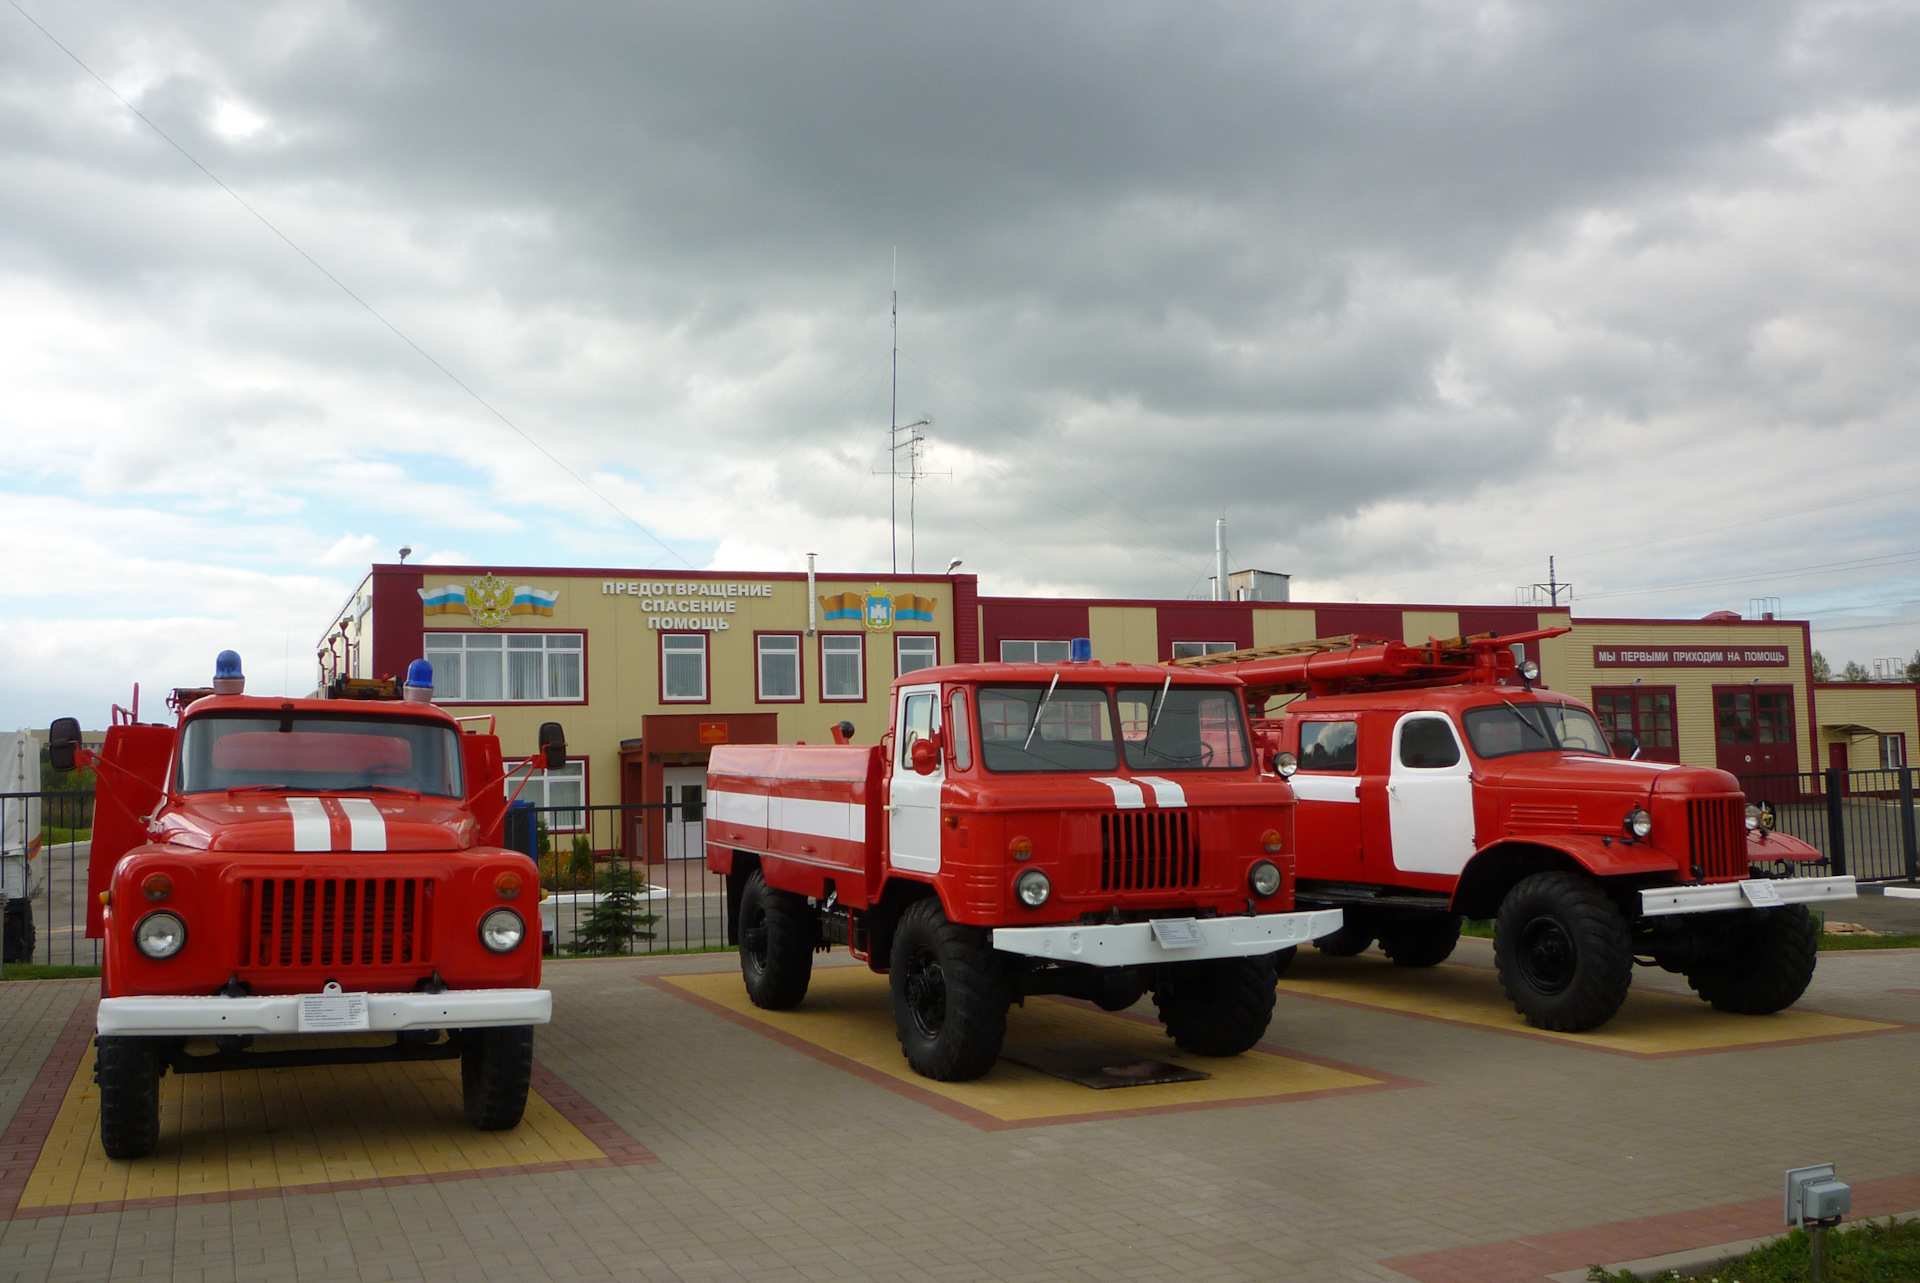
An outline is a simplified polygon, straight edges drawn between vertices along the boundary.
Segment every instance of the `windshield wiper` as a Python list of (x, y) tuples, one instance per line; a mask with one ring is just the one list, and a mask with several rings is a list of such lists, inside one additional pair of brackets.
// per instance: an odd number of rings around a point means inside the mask
[(1026, 752), (1036, 731), (1039, 719), (1050, 700), (1058, 681), (1058, 673), (1055, 673), (1043, 698), (1037, 706), (1027, 736), (1023, 742), (1022, 751)]
[(228, 794), (247, 792), (285, 791), (286, 792), (311, 790), (302, 790), (301, 786), (286, 784), (270, 783), (268, 784), (255, 784), (240, 786), (231, 786), (223, 790)]
[(1149, 738), (1153, 729), (1157, 727), (1157, 723), (1161, 714), (1165, 708), (1171, 681), (1171, 672), (1169, 671), (1166, 676), (1149, 728)]
[(394, 786), (375, 784), (358, 784), (345, 791), (360, 792), (377, 792), (404, 795), (417, 798), (423, 796), (423, 791), (416, 789), (411, 789)]
[(1525, 728), (1533, 731), (1547, 742), (1550, 749), (1564, 751), (1552, 732), (1550, 722), (1544, 714), (1537, 724), (1528, 719), (1516, 705), (1503, 698), (1500, 702), (1512, 712)]

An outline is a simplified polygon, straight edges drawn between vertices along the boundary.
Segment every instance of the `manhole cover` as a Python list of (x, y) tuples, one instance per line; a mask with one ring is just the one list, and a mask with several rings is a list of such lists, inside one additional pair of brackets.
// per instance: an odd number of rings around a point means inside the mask
[(1003, 1050), (1003, 1058), (1064, 1080), (1095, 1089), (1104, 1089), (1207, 1080), (1209, 1073), (1157, 1060), (1129, 1056), (1125, 1053), (1091, 1044), (1068, 1044), (1042, 1047), (1022, 1047)]

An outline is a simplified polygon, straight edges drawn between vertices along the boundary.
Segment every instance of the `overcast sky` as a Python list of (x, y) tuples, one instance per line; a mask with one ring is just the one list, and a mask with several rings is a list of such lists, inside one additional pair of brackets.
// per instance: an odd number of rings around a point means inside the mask
[(803, 5), (19, 4), (0, 8), (0, 541), (0, 725), (104, 721), (107, 701), (205, 679), (215, 649), (240, 648), (259, 690), (307, 689), (315, 638), (367, 565), (409, 544), (423, 562), (772, 570), (888, 570), (889, 290), (898, 253), (900, 420), (932, 418), (916, 500), (919, 569), (962, 557), (986, 592), (1180, 597), (1205, 592), (1216, 516), (1227, 517), (1234, 565), (1291, 572), (1296, 600), (1509, 603), (1556, 558), (1581, 614), (1691, 616), (1775, 596), (1834, 662), (1911, 655), (1920, 643), (1920, 10), (1906, 3), (1398, 3)]

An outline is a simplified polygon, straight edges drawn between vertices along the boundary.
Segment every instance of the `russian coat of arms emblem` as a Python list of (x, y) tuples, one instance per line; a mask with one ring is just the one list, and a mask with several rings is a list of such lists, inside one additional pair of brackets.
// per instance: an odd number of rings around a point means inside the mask
[(475, 622), (486, 627), (498, 627), (510, 621), (514, 592), (507, 582), (490, 573), (468, 581), (464, 592), (469, 615)]

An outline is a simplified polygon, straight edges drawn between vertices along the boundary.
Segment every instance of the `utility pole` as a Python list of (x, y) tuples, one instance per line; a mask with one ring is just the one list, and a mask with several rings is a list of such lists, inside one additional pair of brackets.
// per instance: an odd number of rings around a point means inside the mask
[(889, 444), (891, 568), (894, 575), (898, 572), (897, 540), (897, 448), (898, 328), (897, 245), (893, 250), (891, 320), (892, 347), (891, 358), (891, 393)]
[(1549, 556), (1549, 580), (1544, 583), (1536, 583), (1525, 589), (1516, 590), (1520, 605), (1545, 606), (1557, 610), (1562, 605), (1561, 594), (1565, 594), (1566, 604), (1570, 606), (1573, 593), (1573, 585), (1557, 581), (1554, 556)]

